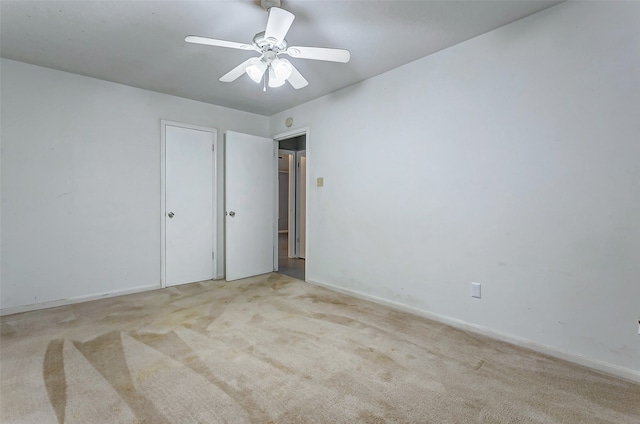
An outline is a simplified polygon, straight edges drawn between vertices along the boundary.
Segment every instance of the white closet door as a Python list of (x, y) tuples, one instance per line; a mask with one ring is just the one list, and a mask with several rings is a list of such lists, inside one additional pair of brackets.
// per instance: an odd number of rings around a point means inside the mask
[(213, 256), (214, 248), (214, 166), (213, 159), (215, 154), (212, 150), (216, 136), (215, 132), (165, 125), (165, 156), (166, 160), (165, 183), (165, 205), (166, 212), (165, 223), (166, 245), (165, 257), (166, 269), (166, 285), (168, 286), (211, 279), (215, 277), (214, 273), (215, 269)]

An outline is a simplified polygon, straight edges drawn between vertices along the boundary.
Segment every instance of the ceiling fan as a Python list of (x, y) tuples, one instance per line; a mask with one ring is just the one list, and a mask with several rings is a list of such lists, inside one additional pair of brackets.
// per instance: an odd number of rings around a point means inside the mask
[(288, 60), (277, 56), (284, 54), (294, 58), (319, 60), (345, 63), (350, 60), (350, 51), (343, 49), (322, 48), (299, 46), (289, 46), (285, 37), (295, 17), (292, 13), (276, 6), (280, 6), (280, 1), (275, 0), (262, 0), (261, 5), (268, 10), (268, 18), (265, 31), (256, 34), (251, 44), (247, 44), (198, 36), (186, 36), (185, 41), (191, 43), (246, 50), (253, 50), (259, 52), (261, 56), (248, 59), (221, 77), (220, 82), (232, 82), (245, 73), (256, 83), (263, 81), (263, 90), (267, 91), (265, 86), (274, 87), (282, 86), (286, 80), (296, 89), (304, 88), (309, 83)]

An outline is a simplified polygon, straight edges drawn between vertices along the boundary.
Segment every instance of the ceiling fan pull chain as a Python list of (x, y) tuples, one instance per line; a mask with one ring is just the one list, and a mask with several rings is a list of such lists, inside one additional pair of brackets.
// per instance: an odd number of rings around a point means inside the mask
[(266, 92), (267, 89), (266, 88), (267, 83), (266, 81), (268, 76), (268, 72), (265, 72), (263, 79), (263, 92)]

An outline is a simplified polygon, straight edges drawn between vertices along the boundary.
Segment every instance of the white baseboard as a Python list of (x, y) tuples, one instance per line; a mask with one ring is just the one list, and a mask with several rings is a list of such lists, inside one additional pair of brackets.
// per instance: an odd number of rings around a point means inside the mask
[(539, 344), (535, 342), (510, 335), (485, 327), (453, 318), (431, 312), (386, 299), (331, 284), (308, 280), (308, 283), (327, 288), (341, 293), (427, 318), (464, 330), (489, 337), (567, 361), (638, 383), (640, 383), (640, 371), (624, 368), (597, 360), (581, 356), (552, 347)]
[(99, 299), (112, 297), (158, 289), (162, 288), (159, 283), (156, 285), (142, 286), (110, 292), (88, 295), (79, 296), (70, 298), (27, 305), (0, 309), (0, 316), (10, 315), (14, 314), (62, 306)]

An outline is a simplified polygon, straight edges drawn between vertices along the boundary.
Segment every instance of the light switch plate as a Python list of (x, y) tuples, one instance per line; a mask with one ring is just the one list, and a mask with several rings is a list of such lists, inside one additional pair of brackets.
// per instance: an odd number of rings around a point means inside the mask
[(317, 180), (317, 187), (323, 187), (324, 185), (324, 178), (322, 177), (318, 177)]
[(481, 298), (481, 285), (480, 283), (472, 282), (471, 285), (471, 296), (475, 298)]

